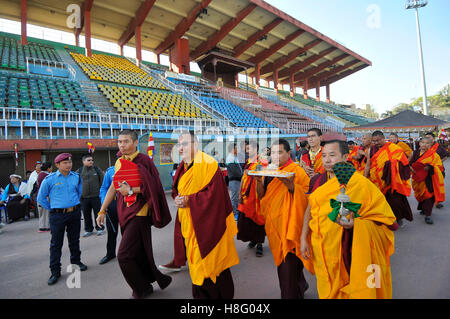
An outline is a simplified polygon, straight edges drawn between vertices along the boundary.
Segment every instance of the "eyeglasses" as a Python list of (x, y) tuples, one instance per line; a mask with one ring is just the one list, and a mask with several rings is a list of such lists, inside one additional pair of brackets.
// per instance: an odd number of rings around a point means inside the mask
[(93, 162), (93, 159), (86, 159), (86, 161), (91, 162)]
[(177, 143), (176, 146), (178, 148), (182, 147), (186, 147), (191, 143), (189, 142), (184, 142), (180, 143)]

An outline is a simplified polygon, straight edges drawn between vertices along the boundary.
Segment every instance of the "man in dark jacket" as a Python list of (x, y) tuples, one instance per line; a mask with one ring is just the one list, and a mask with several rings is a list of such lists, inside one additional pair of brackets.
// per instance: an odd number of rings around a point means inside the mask
[[(92, 210), (95, 217), (94, 221), (96, 220), (98, 211), (100, 210), (101, 205), (101, 201), (99, 196), (104, 174), (98, 167), (94, 166), (94, 160), (91, 154), (82, 156), (83, 165), (77, 172), (80, 176), (82, 180), (82, 185), (81, 208), (83, 213), (85, 232), (83, 237), (87, 237), (93, 234), (94, 225), (92, 219)], [(95, 227), (99, 236), (104, 233), (104, 226), (100, 227), (96, 224)]]

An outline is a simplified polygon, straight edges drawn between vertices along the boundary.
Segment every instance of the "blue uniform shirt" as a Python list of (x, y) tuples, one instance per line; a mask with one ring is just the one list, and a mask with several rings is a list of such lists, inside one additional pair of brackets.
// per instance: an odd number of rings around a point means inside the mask
[(116, 167), (112, 166), (107, 169), (107, 170), (104, 177), (103, 182), (100, 189), (100, 195), (101, 203), (103, 204), (105, 198), (109, 188), (112, 183), (115, 172), (115, 168)]
[[(77, 205), (80, 203), (80, 199), (82, 192), (82, 185), (80, 176), (74, 172), (71, 171), (66, 177), (58, 171), (50, 174), (42, 181), (37, 198), (37, 202), (43, 207), (48, 210), (55, 209), (62, 209), (72, 207)], [(49, 196), (50, 202), (48, 199)]]

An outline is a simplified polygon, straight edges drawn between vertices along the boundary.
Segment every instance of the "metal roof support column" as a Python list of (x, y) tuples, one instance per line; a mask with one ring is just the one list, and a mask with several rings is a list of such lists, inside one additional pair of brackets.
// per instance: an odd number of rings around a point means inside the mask
[(85, 24), (85, 32), (86, 56), (88, 57), (92, 57), (91, 42), (91, 29), (90, 10), (86, 10), (84, 14)]
[(330, 97), (330, 84), (327, 84), (326, 87), (326, 103), (330, 103), (331, 102)]
[(274, 89), (278, 95), (278, 69), (274, 69), (273, 74)]
[(294, 97), (295, 93), (294, 75), (294, 73), (291, 73), (290, 76), (290, 96), (293, 97)]
[(21, 17), (21, 43), (22, 45), (26, 45), (27, 43), (27, 0), (21, 0), (21, 7), (20, 11)]
[(261, 87), (260, 86), (260, 63), (257, 63), (255, 67), (255, 79), (256, 83), (255, 83), (257, 88)]
[(316, 99), (319, 103), (320, 101), (320, 81), (317, 81), (316, 86)]
[(136, 53), (136, 57), (139, 68), (141, 65), (142, 59), (141, 40), (141, 27), (142, 26), (138, 25), (135, 30), (135, 39)]
[(308, 92), (307, 92), (309, 88), (309, 80), (307, 77), (304, 81), (303, 92), (304, 98), (307, 99), (308, 97)]

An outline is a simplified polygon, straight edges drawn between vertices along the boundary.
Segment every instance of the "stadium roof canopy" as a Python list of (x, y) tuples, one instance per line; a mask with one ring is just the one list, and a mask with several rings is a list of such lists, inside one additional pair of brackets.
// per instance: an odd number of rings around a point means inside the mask
[(344, 131), (367, 132), (372, 132), (376, 130), (385, 130), (391, 132), (409, 132), (430, 131), (446, 125), (448, 122), (429, 116), (409, 110), (405, 110), (397, 114), (382, 120), (359, 126), (344, 128)]
[[(121, 46), (126, 45), (135, 46), (134, 33), (137, 25), (141, 27), (142, 49), (153, 51), (157, 54), (166, 53), (176, 39), (185, 36), (189, 39), (190, 58), (194, 62), (215, 47), (232, 53), (234, 57), (259, 65), (261, 78), (274, 81), (274, 70), (278, 70), (278, 83), (289, 84), (293, 73), (296, 88), (302, 86), (307, 78), (309, 88), (328, 85), (371, 65), (370, 61), (273, 6), (261, 0), (84, 0), (27, 0), (27, 23), (71, 32), (84, 33), (83, 29), (74, 30), (67, 27), (67, 20), (70, 14), (66, 8), (71, 4), (78, 4), (81, 8), (82, 26), (86, 8), (90, 13), (92, 37), (117, 43)], [(0, 0), (0, 17), (8, 19), (21, 20), (20, 0)], [(254, 77), (256, 67), (247, 71)]]

